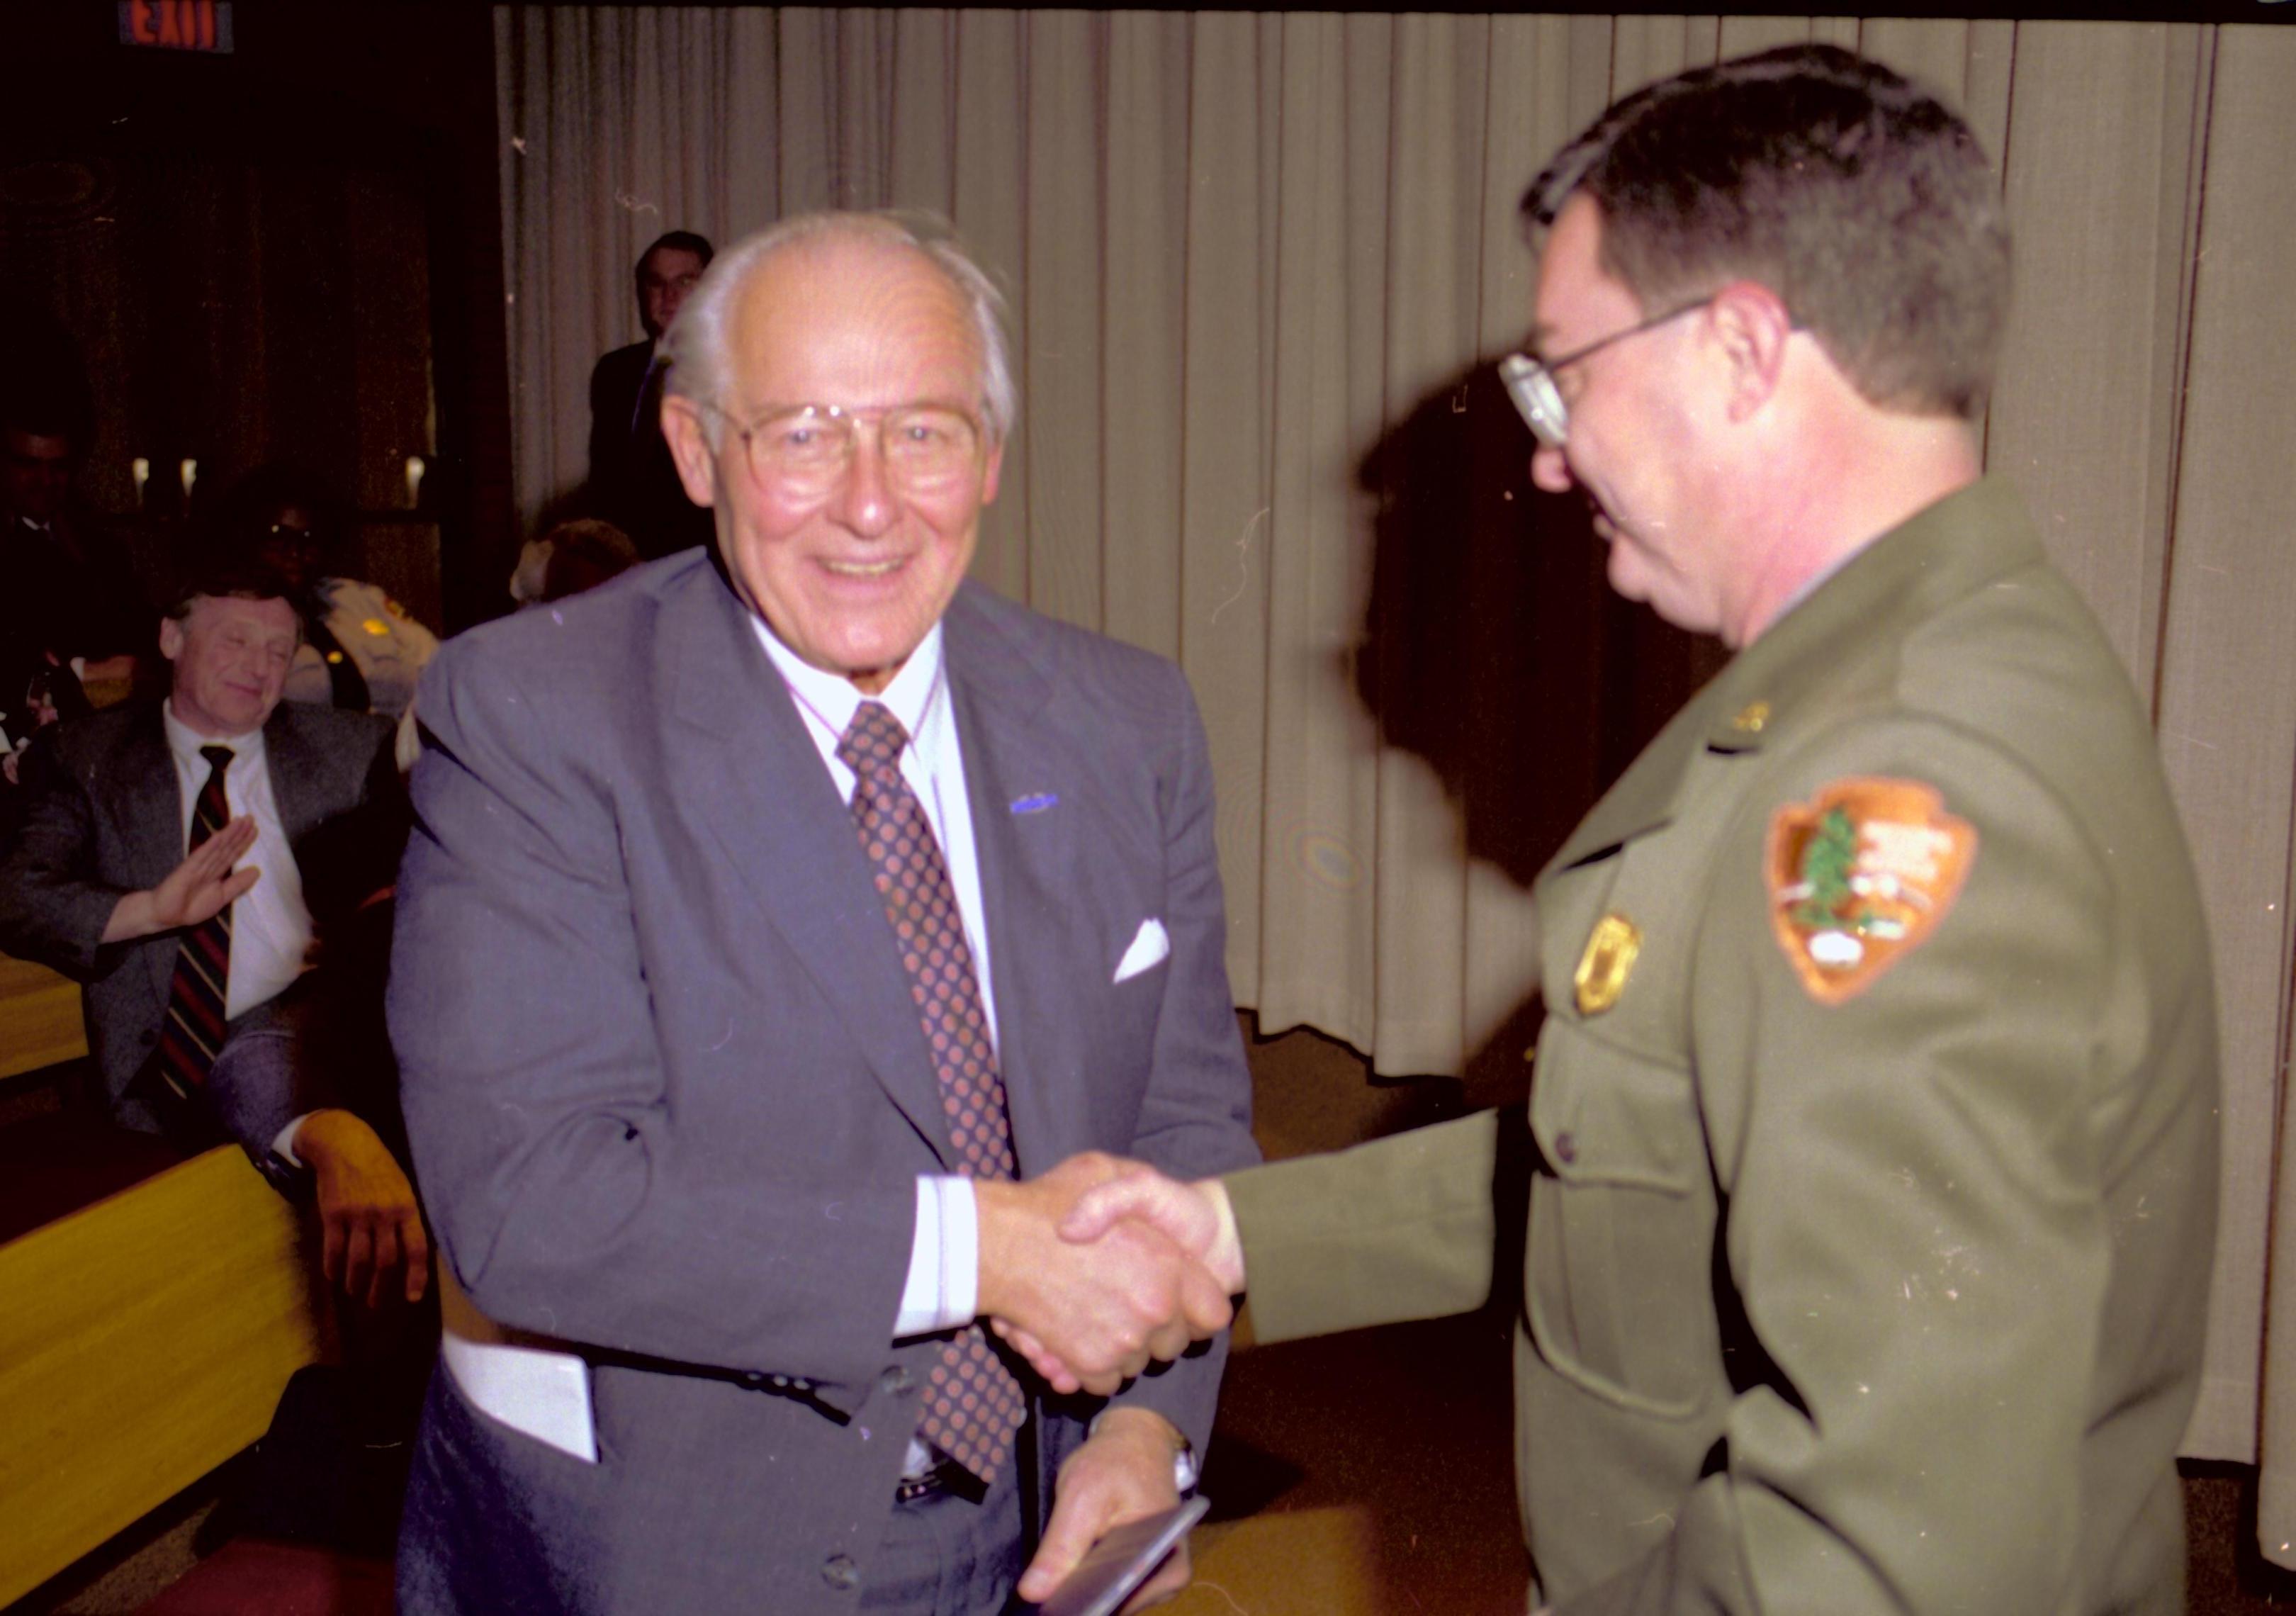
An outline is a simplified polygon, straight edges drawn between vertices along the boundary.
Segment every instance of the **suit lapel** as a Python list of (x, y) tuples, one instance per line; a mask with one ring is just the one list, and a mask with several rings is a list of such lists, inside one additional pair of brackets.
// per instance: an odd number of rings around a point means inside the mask
[(1578, 825), (1540, 877), (1556, 875), (1669, 822), (1693, 757), (1705, 745), (1710, 717), (1730, 680), (1727, 669), (1683, 709), (1635, 760)]
[(766, 919), (790, 944), (893, 1102), (945, 1162), (951, 1158), (937, 1084), (908, 986), (848, 809), (841, 800), (786, 689), (758, 643), (745, 608), (715, 573), (695, 572), (685, 588), (666, 603), (659, 637), (676, 648), (674, 748), (682, 752), (675, 776)]
[[(1084, 1090), (1057, 1075), (1080, 1070), (1086, 1006), (1078, 1002), (1070, 953), (1029, 917), (1066, 915), (1072, 909), (1080, 804), (1060, 802), (1055, 788), (1070, 772), (1064, 748), (1043, 719), (1054, 690), (1046, 675), (972, 603), (968, 586), (944, 617), (947, 679), (962, 748), (988, 932), (999, 1054), (1017, 1156), (1023, 1177), (1056, 1164), (1088, 1129)], [(1054, 802), (1015, 811), (1050, 796)]]

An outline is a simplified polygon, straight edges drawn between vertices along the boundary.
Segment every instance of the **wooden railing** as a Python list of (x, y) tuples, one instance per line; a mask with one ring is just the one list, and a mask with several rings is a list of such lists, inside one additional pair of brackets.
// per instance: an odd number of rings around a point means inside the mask
[(37, 1586), (242, 1450), (264, 1433), (289, 1375), (320, 1355), (321, 1334), (296, 1214), (233, 1145), (182, 1162), (0, 1244), (0, 1605)]
[(81, 1012), (80, 992), (77, 984), (43, 966), (0, 954), (0, 1079), (80, 1057), (87, 1053)]
[[(298, 1216), (233, 1145), (181, 1161), (160, 1142), (67, 1112), (0, 1126), (0, 1606), (47, 1579), (253, 1442), (265, 1431), (289, 1375), (320, 1355), (321, 1329)], [(41, 1069), (86, 1054), (78, 987), (40, 966), (0, 956), (0, 1079)]]

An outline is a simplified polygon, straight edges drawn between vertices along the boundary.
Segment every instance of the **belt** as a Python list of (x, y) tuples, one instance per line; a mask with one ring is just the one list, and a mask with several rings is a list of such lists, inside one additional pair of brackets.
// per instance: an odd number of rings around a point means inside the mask
[(944, 1459), (920, 1475), (904, 1477), (897, 1483), (895, 1497), (897, 1503), (913, 1503), (944, 1497), (955, 1497), (978, 1505), (986, 1495), (987, 1486), (980, 1479), (955, 1460)]

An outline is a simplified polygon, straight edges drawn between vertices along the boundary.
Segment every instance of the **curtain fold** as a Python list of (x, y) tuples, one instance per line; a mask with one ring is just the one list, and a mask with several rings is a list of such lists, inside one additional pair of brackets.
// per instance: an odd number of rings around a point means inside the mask
[(2266, 1358), (2262, 1326), (2289, 1007), (2292, 796), (2295, 796), (2296, 446), (2287, 422), (2296, 316), (2279, 285), (2296, 247), (2282, 171), (2296, 143), (2296, 34), (2264, 28), (1897, 19), (503, 6), (496, 11), (519, 492), (531, 519), (582, 481), (588, 365), (636, 333), (629, 271), (641, 246), (674, 226), (726, 241), (800, 208), (899, 205), (947, 213), (1012, 297), (1024, 405), (975, 570), (1004, 593), (1177, 658), (1199, 693), (1215, 758), (1234, 988), (1269, 1031), (1307, 1023), (1368, 1052), (1380, 1071), (1510, 1079), (1536, 1029), (1529, 877), (1636, 749), (1722, 658), (1609, 595), (1584, 514), (1529, 486), (1528, 441), (1489, 370), (1526, 327), (1530, 276), (1514, 207), (1538, 166), (1617, 94), (1684, 67), (1789, 40), (1860, 47), (1926, 79), (1963, 109), (1995, 155), (2019, 234), (2020, 305), (1988, 429), (1988, 463), (2013, 475), (2153, 705), (2214, 921), (2226, 1030), (2225, 1197), (2206, 1388), (2187, 1448), (2203, 1456), (2254, 1459), (2262, 1387), (2267, 1552), (2295, 1538), (2296, 1349)]

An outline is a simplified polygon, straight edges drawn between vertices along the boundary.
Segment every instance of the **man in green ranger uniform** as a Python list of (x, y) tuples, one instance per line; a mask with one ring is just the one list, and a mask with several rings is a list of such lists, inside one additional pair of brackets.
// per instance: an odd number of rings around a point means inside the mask
[[(1505, 367), (1538, 443), (1535, 480), (1595, 501), (1614, 588), (1738, 651), (1595, 808), (1538, 881), (1546, 1015), (1529, 1109), (1535, 1150), (1517, 1383), (1520, 1502), (1543, 1602), (1564, 1612), (1980, 1612), (2034, 1616), (2182, 1610), (2182, 1513), (2173, 1457), (2197, 1387), (2216, 1203), (2216, 1014), (2202, 905), (2142, 700), (2006, 483), (1982, 474), (1978, 435), (2008, 297), (2008, 242), (1996, 182), (1967, 127), (1926, 92), (1832, 47), (1794, 47), (1681, 75), (1622, 100), (1554, 160), (1524, 204), (1543, 239), (1530, 354)], [(1155, 1218), (1249, 1296), (1262, 1341), (1475, 1308), (1490, 1288), (1495, 1120), (1488, 1115), (1186, 1187), (1142, 1173), (1095, 1192), (1065, 1231), (1080, 1239), (1124, 1214)]]

